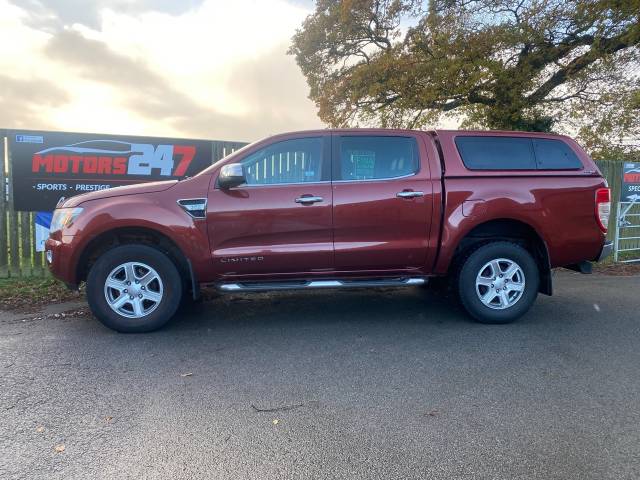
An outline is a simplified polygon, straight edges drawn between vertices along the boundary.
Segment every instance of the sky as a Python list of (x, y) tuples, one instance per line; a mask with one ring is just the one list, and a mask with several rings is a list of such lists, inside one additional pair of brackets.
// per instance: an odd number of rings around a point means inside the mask
[(279, 132), (324, 127), (308, 97), (308, 87), (292, 56), (286, 54), (292, 35), (313, 8), (313, 1), (306, 0), (0, 0), (0, 127), (140, 135), (172, 136), (222, 140), (251, 141)]

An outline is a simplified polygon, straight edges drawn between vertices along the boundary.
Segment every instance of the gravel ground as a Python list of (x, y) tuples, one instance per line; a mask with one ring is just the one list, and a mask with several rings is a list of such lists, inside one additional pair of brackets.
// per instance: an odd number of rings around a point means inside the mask
[(453, 479), (640, 479), (640, 277), (585, 276), (561, 273), (556, 276), (556, 296), (541, 296), (530, 313), (515, 325), (487, 326), (470, 322), (450, 301), (420, 288), (224, 296), (184, 312), (168, 328), (152, 334), (124, 335), (107, 330), (83, 311), (83, 303), (55, 305), (37, 313), (0, 313), (0, 478), (57, 479), (98, 478), (247, 479), (308, 478)]

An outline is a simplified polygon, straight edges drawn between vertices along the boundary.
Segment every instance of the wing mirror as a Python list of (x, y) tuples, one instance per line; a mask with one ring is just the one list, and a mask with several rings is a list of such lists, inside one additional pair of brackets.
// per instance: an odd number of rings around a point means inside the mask
[(242, 164), (238, 163), (232, 163), (226, 165), (222, 167), (218, 180), (219, 187), (223, 189), (227, 189), (235, 187), (247, 182), (246, 181)]

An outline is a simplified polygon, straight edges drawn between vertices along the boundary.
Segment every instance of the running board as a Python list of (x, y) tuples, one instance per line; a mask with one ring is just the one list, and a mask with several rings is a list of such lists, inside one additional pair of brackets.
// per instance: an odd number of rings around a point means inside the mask
[(425, 284), (427, 280), (423, 277), (413, 277), (409, 278), (401, 278), (366, 280), (325, 280), (303, 281), (263, 282), (247, 282), (227, 283), (217, 284), (219, 290), (227, 292), (262, 291), (284, 290), (338, 288), (375, 287), (391, 287), (414, 286)]

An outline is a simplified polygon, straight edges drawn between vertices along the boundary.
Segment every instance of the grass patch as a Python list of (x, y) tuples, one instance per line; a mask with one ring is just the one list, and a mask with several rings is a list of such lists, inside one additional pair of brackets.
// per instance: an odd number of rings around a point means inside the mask
[(52, 278), (35, 278), (18, 278), (0, 279), (0, 308), (5, 309), (28, 309), (32, 307), (37, 307), (50, 304), (73, 300), (77, 300), (83, 297), (84, 294), (69, 290), (62, 282)]

